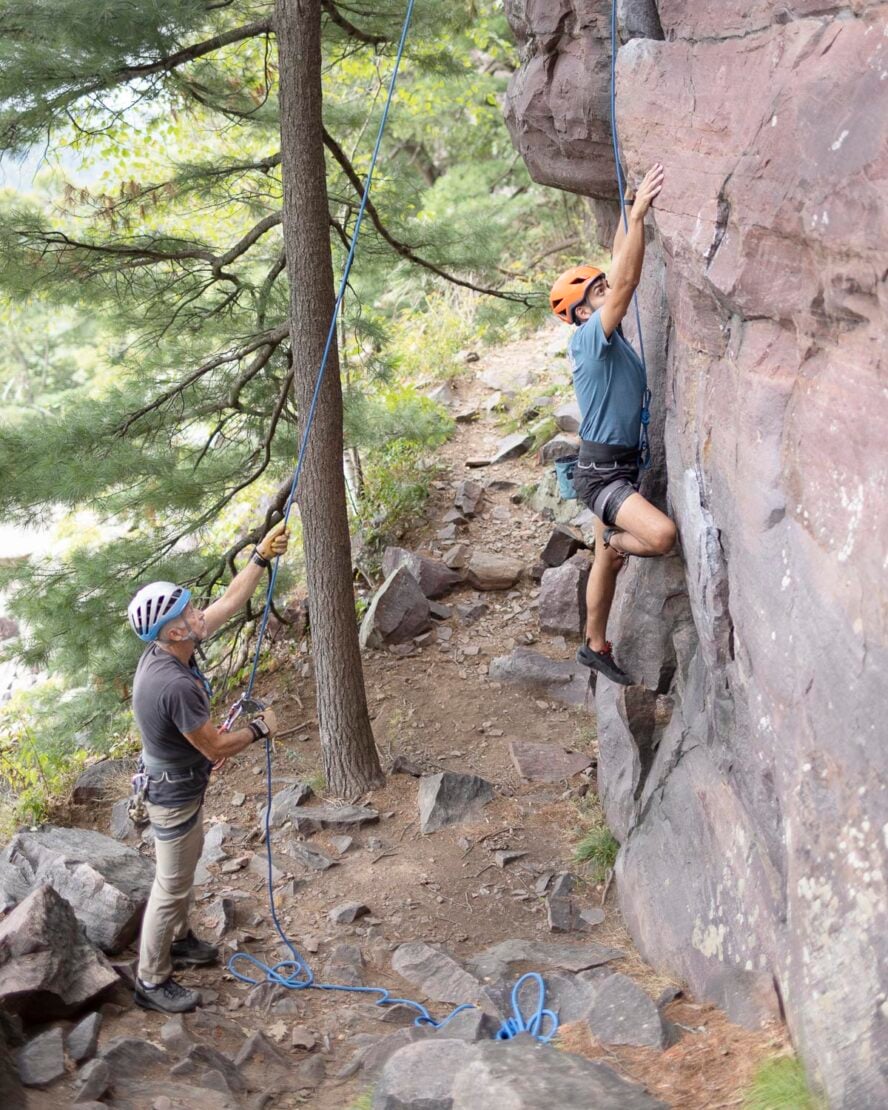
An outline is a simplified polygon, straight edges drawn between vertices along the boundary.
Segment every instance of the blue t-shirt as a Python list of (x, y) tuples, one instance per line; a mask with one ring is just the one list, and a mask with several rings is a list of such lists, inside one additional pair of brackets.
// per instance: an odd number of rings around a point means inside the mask
[(589, 320), (577, 328), (570, 341), (569, 351), (576, 397), (581, 412), (580, 435), (584, 440), (617, 446), (633, 447), (638, 445), (642, 405), (646, 386), (646, 376), (642, 362), (632, 347), (623, 337), (618, 327), (608, 339), (604, 334), (598, 309)]

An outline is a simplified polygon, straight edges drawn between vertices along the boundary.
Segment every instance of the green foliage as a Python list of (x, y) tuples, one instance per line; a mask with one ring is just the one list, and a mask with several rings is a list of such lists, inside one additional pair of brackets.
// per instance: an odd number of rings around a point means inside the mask
[(809, 1089), (801, 1062), (794, 1056), (782, 1056), (767, 1060), (759, 1068), (749, 1089), (744, 1096), (742, 1104), (743, 1110), (825, 1110), (825, 1103)]
[(590, 791), (577, 805), (583, 827), (579, 831), (579, 838), (573, 853), (576, 862), (586, 864), (592, 881), (598, 883), (603, 882), (614, 867), (619, 849), (619, 845), (606, 823), (600, 800)]
[[(121, 733), (106, 733), (101, 744), (91, 744), (100, 731), (95, 703), (88, 719), (79, 712), (75, 700), (61, 691), (58, 683), (50, 683), (33, 691), (17, 693), (0, 711), (0, 836), (8, 835), (17, 825), (38, 823), (46, 818), (52, 805), (64, 798), (93, 750), (106, 751), (124, 742)], [(45, 728), (46, 715), (54, 710), (54, 728)]]
[(593, 881), (602, 882), (615, 864), (619, 848), (619, 845), (608, 828), (592, 828), (585, 833), (577, 844), (574, 854), (576, 860), (589, 865)]

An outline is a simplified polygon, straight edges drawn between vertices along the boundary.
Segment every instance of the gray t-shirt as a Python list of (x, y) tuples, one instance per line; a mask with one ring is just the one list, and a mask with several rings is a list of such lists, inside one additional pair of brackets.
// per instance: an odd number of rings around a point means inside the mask
[(646, 384), (645, 370), (640, 358), (617, 328), (609, 338), (604, 335), (599, 310), (573, 333), (569, 347), (575, 392), (581, 413), (580, 436), (586, 441), (617, 446), (633, 447), (639, 442), (641, 412)]
[(206, 723), (210, 717), (210, 700), (201, 675), (155, 644), (150, 644), (141, 656), (135, 674), (132, 699), (134, 715), (141, 735), (144, 757), (149, 766), (152, 761), (186, 767), (202, 762), (209, 763), (184, 735)]

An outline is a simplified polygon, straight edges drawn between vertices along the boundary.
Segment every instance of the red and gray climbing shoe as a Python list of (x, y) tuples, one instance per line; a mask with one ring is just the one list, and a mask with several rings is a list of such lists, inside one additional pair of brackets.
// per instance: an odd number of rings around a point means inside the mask
[(595, 651), (585, 642), (577, 651), (576, 656), (577, 662), (594, 670), (616, 683), (623, 685), (632, 685), (635, 681), (614, 661), (611, 642), (607, 642), (604, 651)]

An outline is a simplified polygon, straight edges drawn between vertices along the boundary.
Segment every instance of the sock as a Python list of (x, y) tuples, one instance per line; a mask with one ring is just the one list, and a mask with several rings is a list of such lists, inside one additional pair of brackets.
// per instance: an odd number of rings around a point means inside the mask
[(140, 978), (139, 977), (138, 983), (143, 987), (149, 990), (155, 989), (161, 984), (149, 982)]

